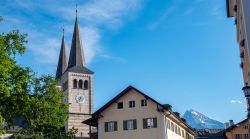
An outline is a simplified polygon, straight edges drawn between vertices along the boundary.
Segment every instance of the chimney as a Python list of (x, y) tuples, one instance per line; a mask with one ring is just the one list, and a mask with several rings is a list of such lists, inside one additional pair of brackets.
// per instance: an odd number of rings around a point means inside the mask
[(185, 122), (186, 124), (186, 119), (185, 118), (181, 118), (183, 122)]
[(224, 124), (225, 128), (226, 129), (230, 127), (230, 123), (229, 122), (225, 122)]
[(233, 120), (229, 120), (229, 126), (233, 126), (234, 125), (234, 121)]
[(176, 112), (174, 112), (175, 115), (179, 118), (180, 118), (180, 113)]

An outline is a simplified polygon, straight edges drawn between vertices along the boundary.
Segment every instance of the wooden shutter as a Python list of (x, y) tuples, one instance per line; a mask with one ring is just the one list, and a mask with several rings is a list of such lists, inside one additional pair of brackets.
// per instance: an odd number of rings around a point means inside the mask
[(117, 131), (117, 122), (115, 120), (114, 125), (114, 131)]
[(108, 122), (105, 122), (105, 132), (108, 132)]
[(146, 129), (147, 127), (147, 119), (143, 119), (143, 129)]
[(134, 129), (137, 129), (137, 120), (135, 118), (133, 121), (133, 125)]
[(127, 130), (127, 121), (125, 119), (123, 122), (123, 129), (126, 130)]
[(157, 118), (153, 118), (153, 125), (154, 123), (153, 127), (156, 128), (157, 128)]

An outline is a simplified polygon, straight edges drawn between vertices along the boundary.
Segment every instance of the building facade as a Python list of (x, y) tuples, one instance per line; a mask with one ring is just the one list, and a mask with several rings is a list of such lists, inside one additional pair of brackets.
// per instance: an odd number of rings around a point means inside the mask
[(250, 1), (248, 0), (226, 0), (227, 6), (227, 16), (230, 18), (235, 18), (235, 23), (237, 31), (237, 41), (239, 45), (241, 62), (240, 67), (242, 68), (244, 84), (243, 91), (244, 91), (248, 106), (248, 117), (250, 117), (250, 66), (249, 68), (250, 62), (250, 47)]
[(250, 119), (248, 119), (250, 118), (246, 119), (237, 124), (234, 125), (230, 127), (225, 130), (225, 134), (227, 138), (228, 139), (250, 139), (250, 132), (249, 121)]
[(90, 118), (93, 111), (93, 72), (85, 67), (86, 66), (84, 58), (82, 42), (80, 36), (80, 32), (79, 30), (77, 16), (76, 16), (72, 41), (70, 53), (69, 60), (67, 58), (67, 54), (65, 44), (64, 35), (63, 35), (60, 53), (58, 63), (56, 74), (56, 77), (61, 88), (66, 97), (63, 101), (66, 103), (69, 103), (68, 116), (68, 120), (65, 126), (66, 132), (70, 130), (73, 126), (74, 128), (78, 129), (76, 136), (85, 139), (89, 138), (90, 126), (86, 125), (87, 124), (82, 124), (82, 120), (83, 121)]
[(131, 85), (123, 91), (94, 113), (91, 118), (83, 122), (84, 123), (97, 127), (98, 131), (98, 139), (194, 139), (195, 133), (192, 128), (191, 128), (185, 123), (184, 119), (181, 119), (178, 113), (173, 113), (170, 105), (163, 105), (159, 103), (145, 94), (133, 87)]

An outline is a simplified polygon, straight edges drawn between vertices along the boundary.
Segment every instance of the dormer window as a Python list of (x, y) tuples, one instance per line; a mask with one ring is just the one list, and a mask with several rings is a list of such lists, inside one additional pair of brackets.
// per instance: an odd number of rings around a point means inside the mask
[(77, 88), (77, 80), (75, 78), (73, 81), (73, 88)]
[(78, 84), (79, 88), (83, 88), (83, 81), (81, 80), (79, 80)]
[(88, 89), (89, 88), (88, 85), (89, 87), (88, 82), (86, 79), (84, 82), (84, 89)]

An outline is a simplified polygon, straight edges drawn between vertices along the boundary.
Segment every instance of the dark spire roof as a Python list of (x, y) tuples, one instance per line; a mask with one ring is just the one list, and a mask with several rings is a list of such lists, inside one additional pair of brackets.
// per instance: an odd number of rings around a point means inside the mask
[(74, 29), (72, 41), (71, 47), (69, 60), (68, 64), (68, 68), (76, 67), (81, 68), (85, 67), (85, 62), (82, 49), (82, 43), (81, 41), (79, 28), (78, 23), (77, 16), (76, 16)]
[(64, 31), (63, 29), (63, 34), (61, 46), (60, 53), (59, 57), (58, 62), (56, 73), (56, 77), (57, 79), (61, 77), (64, 72), (66, 71), (67, 67), (67, 62), (68, 64), (67, 59), (66, 50), (64, 38)]

